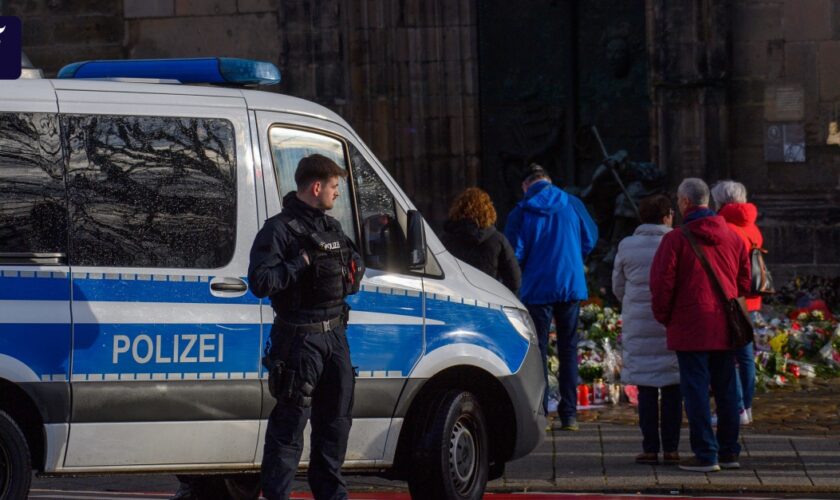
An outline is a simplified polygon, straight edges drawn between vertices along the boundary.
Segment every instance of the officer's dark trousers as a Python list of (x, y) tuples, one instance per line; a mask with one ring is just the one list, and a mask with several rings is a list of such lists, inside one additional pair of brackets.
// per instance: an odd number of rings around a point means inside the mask
[[(307, 420), (311, 419), (310, 458), (307, 478), (314, 497), (319, 500), (347, 498), (346, 483), (339, 472), (344, 460), (351, 423), (351, 412), (353, 404), (354, 377), (344, 326), (325, 333), (297, 334), (283, 338), (282, 328), (275, 325), (272, 332), (272, 354), (277, 347), (277, 337), (292, 342), (286, 361), (286, 369), (296, 372), (292, 398), (279, 398), (268, 420), (262, 465), (262, 486), (264, 496), (269, 500), (287, 499), (290, 494), (293, 480), (299, 464), (303, 447), (303, 433)], [(311, 407), (307, 405), (306, 396), (311, 387)]]

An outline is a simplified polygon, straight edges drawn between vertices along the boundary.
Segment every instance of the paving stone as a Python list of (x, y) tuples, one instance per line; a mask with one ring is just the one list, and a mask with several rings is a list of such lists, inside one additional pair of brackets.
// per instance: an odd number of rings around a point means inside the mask
[(583, 479), (597, 481), (604, 485), (603, 466), (600, 456), (583, 456), (577, 457), (573, 460), (561, 462), (559, 461), (555, 463), (555, 469), (554, 473), (556, 482), (566, 481), (572, 479)]
[[(602, 476), (587, 476), (578, 478), (568, 477), (561, 477), (556, 480), (554, 484), (556, 489), (559, 489), (567, 491), (573, 490), (578, 491), (595, 491), (602, 490), (605, 486), (605, 482)], [(528, 488), (531, 490), (539, 490), (536, 488)]]
[(795, 447), (800, 453), (810, 451), (833, 451), (840, 454), (840, 440), (838, 439), (812, 438), (808, 437), (796, 437), (791, 438)]
[(504, 477), (507, 479), (528, 480), (534, 479), (536, 480), (553, 481), (553, 466), (554, 458), (552, 453), (537, 453), (506, 464)]
[(648, 476), (628, 475), (608, 475), (606, 479), (606, 486), (610, 488), (635, 489), (639, 489), (647, 487), (655, 483), (655, 478), (652, 474)]
[(486, 489), (489, 490), (500, 489), (505, 487), (505, 481), (503, 477), (492, 481), (489, 481), (486, 486)]
[(788, 471), (782, 472), (775, 470), (762, 469), (756, 471), (762, 485), (769, 486), (783, 485), (787, 487), (795, 486), (794, 487), (810, 486), (813, 484), (804, 473), (798, 474), (793, 471)]
[(636, 454), (628, 454), (616, 456), (604, 456), (604, 466), (607, 485), (612, 487), (621, 486), (625, 486), (629, 484), (655, 484), (656, 480), (656, 475), (652, 466), (645, 466), (633, 463), (633, 456)]
[(758, 439), (754, 437), (745, 438), (742, 440), (743, 446), (749, 457), (766, 457), (770, 456), (787, 457), (796, 457), (796, 450), (790, 445), (789, 439), (774, 439), (772, 440)]
[(657, 470), (658, 485), (672, 485), (679, 486), (683, 485), (690, 486), (696, 486), (709, 485), (710, 481), (706, 474), (693, 472), (683, 471), (677, 468), (667, 469)]
[(743, 468), (740, 470), (732, 470), (722, 471), (718, 473), (708, 474), (708, 479), (712, 485), (723, 486), (735, 486), (748, 488), (759, 486), (761, 483), (752, 470), (744, 470)]
[(519, 490), (534, 490), (538, 491), (543, 490), (550, 490), (554, 488), (555, 484), (554, 482), (545, 480), (506, 480), (504, 484), (506, 489)]
[(840, 472), (840, 453), (828, 451), (810, 451), (808, 452), (800, 452), (799, 458), (808, 474), (822, 472), (829, 472), (833, 471), (836, 473)]
[(835, 471), (831, 472), (809, 472), (809, 476), (816, 487), (831, 487), (840, 489), (840, 476), (835, 468)]

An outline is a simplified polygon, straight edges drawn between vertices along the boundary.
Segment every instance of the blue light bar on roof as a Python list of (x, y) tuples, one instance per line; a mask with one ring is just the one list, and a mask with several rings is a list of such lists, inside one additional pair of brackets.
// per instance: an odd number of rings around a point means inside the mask
[(183, 83), (201, 83), (251, 85), (255, 84), (266, 85), (273, 85), (280, 82), (280, 72), (274, 64), (267, 62), (233, 58), (209, 58), (161, 59), (135, 60), (97, 60), (72, 63), (63, 67), (58, 74), (58, 78), (69, 79), (143, 78), (173, 80)]

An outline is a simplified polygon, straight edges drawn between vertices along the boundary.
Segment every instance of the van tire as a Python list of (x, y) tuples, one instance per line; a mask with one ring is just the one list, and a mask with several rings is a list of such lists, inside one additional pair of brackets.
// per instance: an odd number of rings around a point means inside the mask
[(32, 476), (31, 459), (30, 451), (24, 434), (14, 420), (5, 411), (0, 411), (0, 497), (4, 500), (21, 500), (26, 499), (30, 486)]
[(416, 443), (414, 450), (415, 465), (408, 478), (409, 488), (412, 499), (480, 500), (485, 490), (489, 471), (488, 456), (488, 444), (485, 418), (477, 398), (469, 392), (458, 390), (451, 390), (444, 393), (433, 403), (430, 417)]

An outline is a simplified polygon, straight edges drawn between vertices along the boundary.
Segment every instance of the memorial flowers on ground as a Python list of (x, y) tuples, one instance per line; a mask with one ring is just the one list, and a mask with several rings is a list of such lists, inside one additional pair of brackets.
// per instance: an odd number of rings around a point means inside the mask
[[(812, 378), (840, 376), (840, 321), (823, 300), (801, 294), (792, 304), (781, 304), (778, 299), (769, 301), (760, 313), (754, 314), (755, 332), (755, 359), (757, 367), (757, 386), (761, 388), (792, 384)], [(581, 306), (578, 327), (578, 368), (580, 384), (589, 384), (589, 394), (595, 393), (593, 386), (600, 383), (599, 390), (616, 397), (605, 397), (603, 402), (617, 402), (617, 389), (609, 385), (620, 384), (622, 320), (619, 309), (601, 305), (601, 301), (596, 300)], [(549, 345), (549, 361), (550, 373), (556, 373), (558, 366), (554, 345), (554, 330)], [(557, 382), (553, 375), (549, 375), (549, 392), (556, 399)], [(785, 297), (793, 301), (793, 293), (789, 291)], [(799, 280), (805, 284), (811, 281)]]

